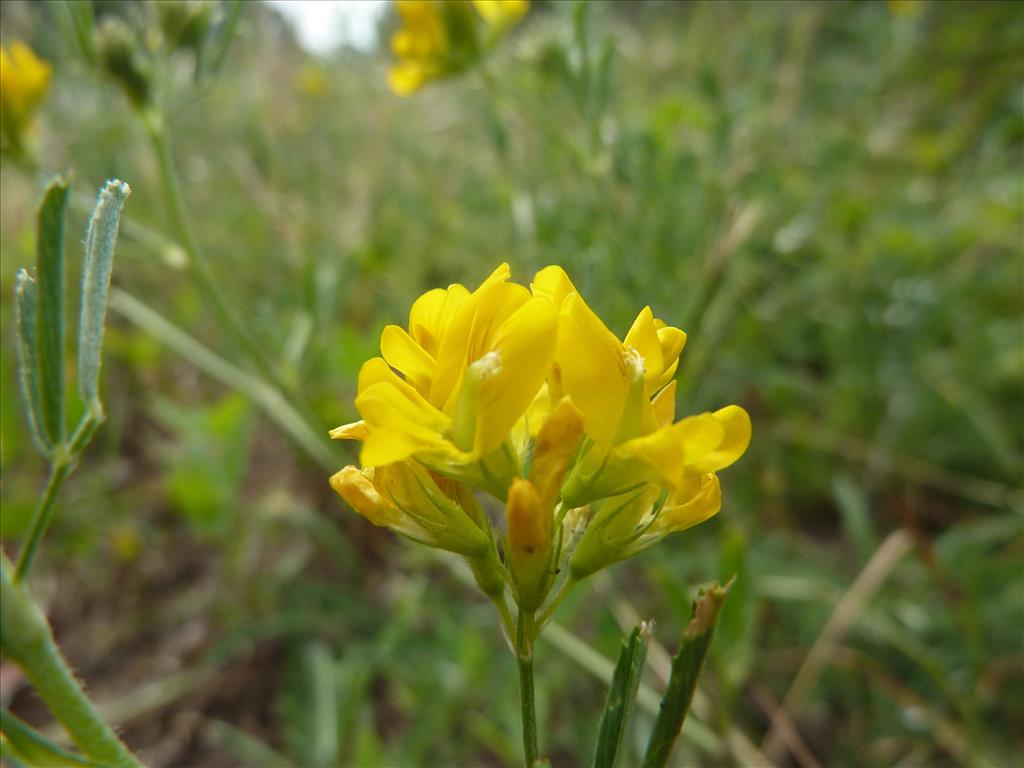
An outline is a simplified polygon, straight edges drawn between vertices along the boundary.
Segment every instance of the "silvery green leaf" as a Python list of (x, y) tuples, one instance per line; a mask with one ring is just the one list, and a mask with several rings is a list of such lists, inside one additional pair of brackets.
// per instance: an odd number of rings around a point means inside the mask
[(81, 397), (90, 406), (99, 401), (99, 376), (101, 361), (101, 353), (114, 251), (122, 209), (131, 189), (126, 183), (116, 180), (109, 180), (99, 195), (86, 232), (78, 344), (78, 386)]
[(25, 269), (18, 271), (15, 282), (15, 320), (19, 381), (24, 410), (26, 414), (33, 440), (43, 454), (48, 454), (52, 447), (43, 431), (38, 376), (37, 337), (37, 284)]

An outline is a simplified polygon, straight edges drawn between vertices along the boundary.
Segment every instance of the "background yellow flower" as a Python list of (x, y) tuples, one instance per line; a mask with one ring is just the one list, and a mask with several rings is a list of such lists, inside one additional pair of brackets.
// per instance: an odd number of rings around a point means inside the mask
[(16, 40), (8, 48), (0, 47), (0, 131), (5, 141), (15, 146), (19, 146), (35, 112), (48, 93), (52, 71), (49, 64), (36, 56), (27, 44)]

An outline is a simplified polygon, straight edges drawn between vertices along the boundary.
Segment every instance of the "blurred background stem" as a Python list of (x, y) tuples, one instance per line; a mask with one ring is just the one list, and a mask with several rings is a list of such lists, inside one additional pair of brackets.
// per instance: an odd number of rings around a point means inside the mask
[[(206, 261), (192, 232), (182, 189), (175, 166), (165, 113), (161, 111), (151, 115), (143, 115), (143, 120), (158, 163), (162, 190), (173, 233), (187, 253), (189, 270), (197, 287), (213, 308), (221, 325), (247, 358), (273, 387), (298, 407), (304, 401), (296, 389), (285, 381), (262, 347), (258, 344), (229, 305)], [(303, 412), (303, 418), (316, 430), (308, 414)]]

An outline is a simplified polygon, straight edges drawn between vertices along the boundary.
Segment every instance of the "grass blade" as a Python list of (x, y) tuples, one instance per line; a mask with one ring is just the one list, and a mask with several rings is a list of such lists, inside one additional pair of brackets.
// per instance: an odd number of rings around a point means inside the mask
[(637, 695), (646, 657), (651, 631), (650, 623), (642, 622), (632, 632), (620, 651), (619, 659), (613, 674), (607, 702), (601, 720), (594, 763), (595, 768), (615, 768), (629, 720)]
[(37, 262), (37, 333), (38, 377), (43, 428), (50, 444), (56, 446), (63, 443), (65, 426), (64, 405), (64, 234), (68, 193), (68, 183), (58, 177), (47, 189), (38, 217)]
[(730, 585), (720, 586), (716, 583), (700, 593), (694, 604), (691, 620), (683, 635), (679, 650), (673, 659), (671, 677), (642, 762), (643, 768), (662, 768), (668, 761), (690, 707), (700, 673), (712, 639), (718, 616)]
[(37, 334), (37, 285), (27, 271), (22, 268), (17, 275), (15, 285), (15, 322), (17, 342), (18, 374), (21, 394), (25, 411), (33, 440), (44, 455), (48, 455), (52, 447), (43, 429), (43, 418), (41, 408), (38, 377)]
[(116, 180), (109, 180), (99, 195), (86, 233), (78, 343), (78, 388), (83, 401), (92, 408), (99, 403), (99, 377), (101, 362), (101, 353), (114, 251), (121, 212), (130, 189), (126, 183)]
[(334, 451), (328, 439), (312, 430), (298, 411), (273, 387), (222, 358), (130, 294), (116, 288), (111, 293), (110, 302), (111, 309), (148, 332), (177, 353), (216, 379), (240, 392), (251, 400), (313, 459), (326, 469), (334, 471), (342, 460)]

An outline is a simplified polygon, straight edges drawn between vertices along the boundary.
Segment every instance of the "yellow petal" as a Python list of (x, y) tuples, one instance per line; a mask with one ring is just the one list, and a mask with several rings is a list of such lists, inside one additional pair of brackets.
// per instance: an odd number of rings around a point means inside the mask
[(380, 343), (382, 355), (389, 365), (404, 374), (406, 379), (417, 391), (424, 393), (428, 391), (436, 370), (436, 364), (433, 358), (402, 328), (396, 325), (388, 325), (383, 330)]
[(704, 413), (685, 418), (670, 427), (683, 448), (686, 464), (694, 464), (704, 458), (721, 443), (725, 435), (725, 430), (721, 423), (711, 413)]
[(701, 456), (695, 463), (696, 468), (703, 472), (715, 472), (732, 464), (745, 452), (751, 439), (752, 429), (750, 417), (742, 407), (730, 405), (711, 414), (723, 431), (723, 436), (714, 448)]
[(609, 447), (616, 432), (628, 392), (629, 382), (623, 346), (577, 294), (570, 294), (563, 303), (559, 333), (557, 358), (564, 390), (584, 415), (587, 434), (603, 448)]
[(487, 24), (498, 26), (505, 26), (516, 21), (526, 14), (529, 8), (529, 0), (472, 0), (474, 6)]
[(363, 420), (343, 425), (333, 429), (329, 433), (331, 439), (349, 439), (362, 441), (368, 436), (368, 430)]
[(719, 512), (721, 507), (721, 492), (719, 480), (716, 475), (710, 473), (703, 476), (700, 491), (680, 504), (671, 496), (651, 527), (651, 533), (665, 534), (684, 530), (705, 521)]
[(497, 354), (498, 369), (480, 383), (475, 448), (481, 454), (487, 453), (500, 445), (533, 400), (543, 384), (554, 356), (557, 337), (557, 314), (550, 300), (543, 298), (533, 298), (528, 300), (496, 329), (488, 354)]
[(477, 292), (491, 285), (508, 281), (511, 275), (510, 265), (506, 262), (502, 262), (478, 287)]
[(652, 401), (652, 406), (656, 422), (659, 427), (670, 425), (675, 420), (676, 404), (676, 391), (677, 387), (676, 383), (673, 379), (663, 388), (658, 393)]
[(653, 392), (656, 383), (661, 376), (664, 368), (662, 354), (662, 348), (651, 308), (647, 306), (640, 312), (627, 334), (624, 341), (625, 346), (634, 349), (643, 358), (644, 377), (648, 392)]
[(451, 425), (450, 419), (433, 407), (408, 384), (381, 382), (371, 386), (357, 396), (356, 406), (369, 428), (369, 433), (363, 444), (360, 460), (364, 466), (380, 466), (404, 459), (421, 451), (449, 453), (455, 450), (443, 437)]
[(558, 499), (563, 478), (574, 458), (583, 433), (583, 416), (568, 398), (564, 398), (555, 408), (539, 430), (534, 447), (533, 461), (530, 472), (530, 479), (536, 488), (542, 504), (547, 508), (553, 508)]
[(389, 68), (388, 82), (392, 92), (399, 96), (407, 96), (419, 89), (428, 80), (428, 73), (424, 68), (412, 61), (402, 61)]
[(408, 328), (411, 336), (431, 357), (436, 357), (443, 333), (458, 307), (470, 296), (469, 292), (462, 284), (454, 284), (445, 289), (435, 289), (427, 292), (415, 301), (410, 311)]
[(357, 392), (364, 391), (374, 384), (385, 382), (391, 383), (402, 380), (397, 376), (384, 359), (380, 357), (369, 358), (361, 367), (357, 379)]
[(612, 495), (623, 492), (645, 481), (657, 482), (666, 487), (674, 487), (683, 471), (685, 459), (685, 451), (677, 433), (670, 428), (661, 428), (652, 433), (635, 438), (614, 447), (598, 480), (598, 485), (603, 491), (600, 495)]
[(657, 333), (662, 352), (662, 360), (663, 370), (654, 383), (654, 391), (664, 387), (675, 375), (679, 362), (679, 357), (686, 343), (687, 335), (680, 329), (662, 324)]
[(361, 471), (353, 466), (347, 466), (330, 478), (330, 485), (354, 510), (375, 525), (389, 528), (421, 541), (428, 542), (429, 536), (423, 529), (379, 493), (372, 480), (372, 470)]
[(446, 412), (453, 413), (459, 382), (470, 364), (480, 359), (493, 349), (494, 337), (500, 327), (517, 309), (530, 300), (529, 292), (521, 286), (495, 279), (496, 272), (457, 309), (448, 325), (440, 344), (437, 359), (437, 372), (430, 387), (429, 401)]
[(544, 296), (552, 300), (556, 308), (560, 309), (565, 298), (569, 295), (578, 292), (564, 269), (556, 264), (544, 268), (537, 272), (530, 287), (534, 296)]

